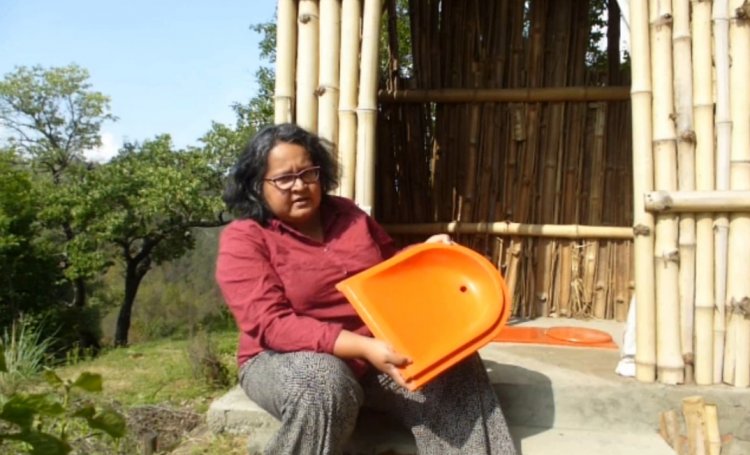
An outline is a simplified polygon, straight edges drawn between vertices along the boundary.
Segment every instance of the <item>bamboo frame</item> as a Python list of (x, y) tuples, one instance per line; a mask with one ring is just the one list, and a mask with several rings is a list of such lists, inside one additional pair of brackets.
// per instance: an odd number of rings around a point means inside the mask
[(750, 191), (744, 190), (714, 191), (703, 190), (705, 191), (656, 191), (648, 193), (644, 196), (644, 205), (647, 211), (672, 213), (683, 212), (750, 212)]
[(625, 227), (593, 226), (577, 225), (550, 225), (515, 223), (508, 222), (476, 223), (451, 222), (445, 223), (385, 224), (384, 229), (393, 234), (423, 234), (427, 235), (439, 233), (472, 234), (487, 234), (521, 236), (545, 238), (592, 239), (633, 239), (633, 228)]
[(453, 103), (502, 102), (519, 102), (523, 103), (538, 102), (578, 102), (621, 101), (628, 100), (630, 96), (630, 87), (608, 86), (610, 87), (544, 87), (493, 89), (471, 89), (465, 88), (443, 89), (418, 89), (400, 90), (389, 92), (381, 90), (378, 95), (378, 101), (382, 103), (427, 103), (431, 102), (444, 104)]
[[(736, 387), (750, 387), (750, 279), (750, 263), (748, 259), (750, 252), (750, 215), (749, 211), (744, 213), (734, 213), (730, 215), (728, 246), (731, 253), (728, 259), (727, 310), (730, 314), (727, 329), (727, 337), (725, 350), (726, 354), (723, 379)], [(746, 89), (750, 78), (750, 19), (744, 9), (746, 5), (745, 0), (730, 0), (729, 8), (731, 16), (729, 31), (731, 55), (730, 83), (731, 93), (730, 107), (733, 124), (731, 139), (730, 187), (734, 190), (750, 190), (750, 92)]]
[(319, 72), (319, 6), (317, 0), (299, 0), (298, 9), (298, 26), (296, 87), (297, 91), (296, 98), (296, 123), (307, 130), (313, 132), (317, 132), (317, 118), (318, 106), (317, 91)]
[(276, 65), (275, 72), (274, 105), (274, 124), (289, 123), (293, 121), (294, 103), (294, 89), (296, 49), (296, 36), (297, 28), (296, 23), (297, 9), (295, 0), (279, 0), (277, 7)]
[[(680, 311), (678, 299), (679, 289), (678, 220), (676, 216), (671, 214), (660, 214), (656, 216), (654, 250), (656, 290), (657, 376), (660, 382), (668, 384), (677, 384), (684, 382), (684, 366), (680, 346)], [(671, 0), (650, 3), (650, 15), (652, 46), (651, 58), (653, 90), (654, 90), (652, 111), (653, 121), (654, 185), (658, 190), (677, 190), (676, 139), (673, 118), (672, 23)]]
[(360, 208), (371, 215), (374, 202), (375, 147), (377, 107), (378, 50), (382, 0), (365, 0), (363, 14), (362, 33), (361, 65), (357, 114), (357, 147), (356, 164), (355, 199)]
[[(696, 187), (699, 192), (710, 192), (714, 195), (714, 172), (713, 83), (712, 72), (707, 70), (712, 67), (711, 42), (711, 3), (700, 0), (692, 0), (693, 95), (696, 142)], [(696, 215), (696, 250), (695, 353), (695, 382), (700, 385), (708, 385), (713, 383), (713, 369), (714, 357), (713, 336), (714, 314), (714, 250), (713, 217), (702, 208), (694, 208)]]
[(652, 97), (648, 0), (632, 0), (630, 4), (632, 84), (631, 82), (633, 161), (633, 207), (635, 271), (636, 317), (636, 378), (642, 382), (653, 382), (656, 378), (656, 317), (653, 256), (654, 248), (654, 217), (644, 209), (643, 195), (653, 189), (652, 132)]
[[(693, 109), (692, 52), (690, 26), (690, 0), (673, 0), (673, 52), (675, 116), (677, 139), (677, 177), (678, 189), (682, 191), (695, 191), (695, 133), (693, 129)], [(695, 252), (696, 246), (695, 217), (693, 213), (681, 213), (679, 219), (678, 237), (679, 265), (678, 276), (681, 348), (685, 369), (685, 382), (693, 383), (694, 371), (694, 348), (693, 344), (694, 328), (695, 278)]]
[(316, 92), (318, 96), (318, 135), (332, 143), (336, 142), (338, 138), (338, 124), (339, 82), (340, 43), (341, 35), (341, 5), (340, 0), (320, 0), (320, 52), (319, 84)]
[(337, 149), (341, 175), (339, 189), (339, 195), (350, 199), (354, 198), (357, 124), (356, 112), (357, 92), (359, 81), (358, 61), (359, 55), (361, 16), (361, 0), (343, 0), (341, 12), (342, 16), (341, 35), (340, 72), (339, 123), (338, 145)]
[[(714, 0), (712, 10), (714, 46), (714, 64), (716, 71), (716, 96), (715, 119), (716, 142), (715, 189), (719, 191), (729, 190), (729, 174), (732, 121), (730, 114), (729, 57), (729, 25), (727, 0)], [(715, 275), (714, 282), (716, 311), (714, 319), (714, 382), (720, 384), (723, 380), (724, 346), (726, 331), (727, 274), (728, 236), (729, 223), (726, 213), (716, 215), (714, 220), (715, 238), (714, 242), (715, 264)]]

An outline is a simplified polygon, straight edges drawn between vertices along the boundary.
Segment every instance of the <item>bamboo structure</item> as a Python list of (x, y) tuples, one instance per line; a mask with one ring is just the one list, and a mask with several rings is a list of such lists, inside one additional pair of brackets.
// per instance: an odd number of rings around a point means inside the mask
[(365, 0), (363, 12), (362, 31), (362, 47), (360, 55), (360, 68), (359, 93), (357, 111), (357, 130), (355, 200), (360, 207), (367, 213), (371, 213), (374, 202), (375, 150), (375, 132), (377, 117), (378, 56), (379, 32), (382, 7), (382, 0)]
[(354, 185), (357, 125), (356, 108), (358, 81), (358, 66), (361, 6), (359, 0), (343, 0), (341, 9), (342, 19), (341, 31), (340, 74), (340, 88), (339, 111), (338, 159), (341, 169), (341, 176), (339, 194), (350, 199), (354, 197)]
[[(673, 0), (673, 51), (675, 118), (677, 139), (678, 189), (682, 191), (691, 191), (695, 189), (695, 132), (693, 128), (693, 110), (692, 51), (690, 27), (690, 0)], [(681, 350), (685, 367), (686, 382), (693, 382), (694, 372), (694, 354), (693, 350), (695, 287), (695, 251), (696, 247), (695, 218), (692, 213), (683, 213), (679, 215), (678, 240), (679, 260), (678, 273)]]
[(320, 59), (319, 84), (317, 89), (318, 99), (318, 135), (332, 143), (338, 141), (338, 114), (339, 92), (339, 71), (341, 28), (341, 6), (339, 0), (320, 0)]
[[(713, 116), (713, 83), (712, 72), (705, 69), (712, 67), (711, 46), (711, 3), (705, 1), (693, 0), (692, 5), (693, 99), (696, 147), (696, 189), (700, 192), (714, 192), (714, 139)], [(694, 376), (696, 384), (707, 385), (713, 383), (713, 359), (714, 351), (713, 336), (714, 314), (714, 283), (713, 218), (704, 208), (692, 207), (696, 211), (695, 294), (695, 341)]]
[(293, 121), (294, 97), (294, 81), (296, 72), (294, 64), (296, 56), (296, 12), (297, 8), (295, 0), (279, 0), (277, 9), (276, 70), (274, 102), (274, 120), (276, 124), (289, 122)]
[[(750, 78), (750, 6), (743, 0), (630, 0), (630, 65), (623, 64), (620, 46), (620, 12), (616, 2), (606, 2), (606, 49), (591, 61), (591, 44), (601, 20), (591, 24), (592, 0), (469, 1), (461, 0), (411, 0), (407, 3), (379, 0), (279, 0), (274, 121), (293, 121), (334, 143), (341, 169), (339, 194), (352, 199), (381, 223), (400, 245), (421, 241), (429, 235), (444, 232), (487, 257), (504, 274), (513, 298), (512, 315), (526, 319), (540, 316), (625, 319), (631, 300), (636, 307), (636, 379), (646, 382), (711, 384), (724, 382), (739, 387), (750, 387), (750, 263), (750, 124), (750, 93), (744, 88)], [(695, 431), (694, 443), (716, 448), (717, 439)], [(673, 426), (665, 415), (664, 432)]]
[[(731, 253), (728, 258), (727, 304), (728, 320), (723, 381), (738, 387), (750, 387), (750, 278), (750, 263), (747, 259), (750, 254), (750, 213), (745, 213), (733, 213), (730, 217), (728, 242)], [(730, 17), (729, 33), (731, 54), (730, 87), (732, 94), (730, 103), (733, 125), (731, 137), (730, 186), (733, 191), (750, 190), (750, 94), (747, 89), (747, 85), (750, 80), (750, 6), (743, 0), (731, 0), (729, 5)]]
[(652, 134), (651, 120), (652, 112), (652, 98), (648, 4), (648, 0), (635, 0), (630, 3), (631, 18), (632, 62), (632, 76), (633, 148), (639, 152), (633, 154), (633, 172), (640, 177), (634, 179), (633, 193), (635, 237), (634, 241), (636, 309), (637, 327), (636, 377), (643, 382), (653, 382), (656, 378), (656, 318), (653, 253), (654, 249), (653, 231), (654, 227), (653, 215), (646, 211), (642, 201), (642, 195), (653, 189)]
[(318, 102), (317, 98), (319, 58), (319, 3), (314, 0), (299, 0), (298, 9), (298, 27), (296, 89), (296, 112), (295, 119), (296, 123), (307, 130), (317, 132), (317, 124)]
[[(732, 123), (729, 104), (729, 45), (728, 0), (714, 0), (712, 14), (714, 25), (714, 58), (716, 85), (715, 130), (716, 128), (715, 189), (719, 191), (729, 190), (729, 167)], [(714, 244), (715, 262), (715, 276), (714, 281), (716, 313), (714, 319), (714, 364), (713, 377), (715, 383), (722, 383), (724, 359), (724, 346), (726, 331), (726, 322), (725, 307), (727, 291), (728, 217), (725, 213), (716, 215), (714, 220), (715, 238)]]

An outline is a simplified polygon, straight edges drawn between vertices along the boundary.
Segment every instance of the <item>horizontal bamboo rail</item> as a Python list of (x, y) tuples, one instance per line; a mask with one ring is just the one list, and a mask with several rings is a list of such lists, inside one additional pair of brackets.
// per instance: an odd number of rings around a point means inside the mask
[(381, 90), (378, 95), (378, 101), (382, 103), (463, 103), (486, 102), (583, 102), (606, 101), (625, 101), (630, 99), (630, 86), (609, 86), (607, 87), (561, 87), (494, 89), (441, 89), (399, 90), (391, 92)]
[(651, 212), (750, 212), (750, 191), (655, 191), (644, 194), (645, 208)]
[(629, 227), (594, 226), (580, 225), (551, 225), (498, 222), (489, 223), (483, 222), (475, 223), (451, 222), (449, 223), (425, 223), (384, 225), (385, 229), (391, 234), (426, 234), (447, 233), (470, 234), (490, 234), (554, 238), (587, 239), (601, 238), (606, 239), (633, 239), (633, 229)]

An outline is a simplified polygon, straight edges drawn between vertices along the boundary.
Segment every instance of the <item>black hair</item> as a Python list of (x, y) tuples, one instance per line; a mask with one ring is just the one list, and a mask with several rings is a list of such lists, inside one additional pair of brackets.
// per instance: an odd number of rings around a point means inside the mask
[(241, 219), (252, 219), (264, 225), (273, 217), (263, 197), (262, 188), (263, 180), (267, 170), (269, 153), (279, 142), (300, 145), (307, 150), (314, 165), (320, 167), (320, 185), (324, 196), (338, 186), (338, 164), (333, 155), (333, 145), (329, 142), (295, 124), (286, 123), (265, 127), (254, 136), (245, 147), (236, 164), (232, 167), (223, 196), (224, 202), (235, 217)]

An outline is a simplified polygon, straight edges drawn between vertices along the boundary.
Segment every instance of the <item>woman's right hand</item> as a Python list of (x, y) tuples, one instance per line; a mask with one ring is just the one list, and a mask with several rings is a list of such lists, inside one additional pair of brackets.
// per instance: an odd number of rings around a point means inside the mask
[(404, 367), (411, 363), (411, 360), (395, 351), (390, 345), (380, 340), (374, 338), (356, 334), (347, 330), (342, 330), (339, 334), (335, 343), (333, 351), (334, 355), (344, 359), (359, 358), (365, 359), (378, 370), (389, 375), (396, 383), (407, 389), (407, 383), (400, 373), (399, 367)]
[(396, 383), (405, 388), (408, 388), (406, 382), (400, 372), (399, 367), (404, 367), (410, 364), (411, 360), (395, 351), (390, 345), (380, 340), (373, 338), (368, 338), (369, 342), (365, 346), (364, 357), (378, 370), (389, 375)]

